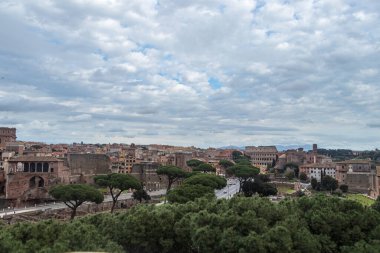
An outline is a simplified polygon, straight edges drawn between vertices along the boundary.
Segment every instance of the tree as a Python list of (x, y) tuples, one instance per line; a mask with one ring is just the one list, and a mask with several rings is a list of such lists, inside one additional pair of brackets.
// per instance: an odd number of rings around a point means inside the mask
[(347, 193), (348, 191), (348, 185), (344, 184), (343, 184), (339, 186), (339, 188), (343, 193)]
[(311, 183), (312, 189), (316, 190), (318, 182), (316, 178), (313, 177), (311, 180)]
[(285, 177), (289, 180), (290, 180), (294, 179), (295, 175), (296, 174), (292, 171), (289, 171), (285, 173)]
[(206, 163), (204, 162), (196, 159), (192, 159), (190, 160), (189, 160), (186, 162), (187, 166), (192, 167), (190, 168), (195, 168), (202, 164)]
[(299, 174), (299, 167), (296, 163), (290, 162), (288, 163), (286, 163), (284, 167), (285, 171), (287, 169), (289, 169), (293, 171), (296, 178), (298, 178)]
[(56, 200), (64, 202), (72, 211), (71, 215), (71, 219), (75, 218), (77, 208), (86, 201), (93, 202), (97, 204), (102, 203), (104, 197), (99, 190), (89, 185), (81, 184), (73, 184), (69, 185), (59, 185), (51, 189), (49, 193), (53, 196)]
[(187, 173), (180, 168), (175, 166), (169, 165), (167, 166), (163, 166), (156, 170), (157, 174), (161, 176), (165, 176), (167, 180), (167, 193), (170, 191), (172, 184), (185, 177)]
[(277, 195), (277, 188), (271, 184), (267, 183), (262, 183), (260, 188), (259, 189), (258, 194), (259, 192), (260, 196), (268, 196)]
[(137, 190), (141, 188), (141, 183), (134, 177), (130, 175), (126, 174), (120, 174), (115, 173), (111, 174), (95, 176), (94, 179), (95, 183), (98, 185), (102, 187), (107, 187), (109, 191), (112, 198), (113, 203), (111, 209), (111, 213), (113, 213), (116, 204), (118, 199), (122, 192), (129, 189), (133, 189)]
[(198, 167), (194, 168), (193, 167), (193, 171), (198, 171), (206, 173), (209, 172), (215, 172), (216, 170), (212, 165), (207, 163), (202, 163), (204, 164), (200, 164)]
[(378, 196), (376, 200), (372, 205), (371, 207), (375, 210), (379, 212), (380, 212), (380, 196)]
[(304, 182), (308, 180), (307, 174), (305, 172), (301, 172), (299, 175), (299, 179)]
[(265, 196), (276, 195), (277, 193), (277, 188), (271, 184), (266, 182), (269, 182), (269, 178), (265, 175), (259, 174), (254, 177), (254, 180), (245, 181), (242, 186), (242, 190), (245, 196), (248, 197), (252, 196), (253, 194), (257, 193), (261, 196)]
[(141, 204), (142, 200), (143, 200), (147, 201), (151, 199), (150, 195), (141, 187), (141, 188), (135, 191), (134, 191), (132, 195), (133, 199), (138, 200)]
[(242, 157), (243, 157), (243, 153), (239, 151), (236, 150), (232, 152), (232, 158), (234, 162), (235, 160), (235, 162)]
[(335, 191), (338, 187), (338, 181), (330, 176), (323, 176), (321, 180), (321, 185), (322, 189), (327, 190), (329, 190), (331, 192)]
[(189, 201), (193, 201), (198, 198), (208, 195), (211, 196), (215, 196), (214, 193), (214, 189), (210, 187), (202, 185), (201, 185), (182, 184), (184, 185), (179, 186), (172, 190), (167, 194), (168, 201), (171, 203), (185, 203)]
[(231, 175), (233, 175), (237, 177), (240, 183), (239, 192), (241, 192), (241, 188), (244, 183), (251, 180), (257, 175), (259, 174), (260, 170), (260, 169), (253, 167), (245, 165), (236, 165), (227, 169), (227, 173)]
[(223, 159), (219, 161), (219, 165), (223, 167), (225, 169), (230, 168), (228, 167), (234, 166), (234, 163), (228, 160)]
[(227, 182), (225, 178), (215, 175), (210, 174), (206, 174), (200, 173), (201, 174), (197, 174), (188, 178), (183, 181), (183, 184), (194, 185), (201, 185), (209, 187), (215, 189), (220, 189), (224, 188), (227, 184)]

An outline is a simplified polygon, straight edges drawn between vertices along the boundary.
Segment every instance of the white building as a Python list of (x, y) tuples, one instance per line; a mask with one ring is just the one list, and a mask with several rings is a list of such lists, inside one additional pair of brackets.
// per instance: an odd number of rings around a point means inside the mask
[(314, 178), (319, 182), (321, 181), (322, 176), (330, 176), (334, 178), (336, 178), (336, 165), (333, 163), (317, 164), (313, 163), (315, 164), (305, 164), (300, 166), (300, 173), (305, 173), (308, 177), (309, 179)]

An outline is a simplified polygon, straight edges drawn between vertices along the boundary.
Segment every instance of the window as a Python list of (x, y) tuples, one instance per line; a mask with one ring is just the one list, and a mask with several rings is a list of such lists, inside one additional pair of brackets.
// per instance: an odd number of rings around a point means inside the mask
[(37, 163), (37, 172), (42, 172), (42, 163)]
[(35, 163), (30, 163), (30, 172), (35, 172)]
[(29, 163), (24, 163), (24, 170), (22, 171), (26, 172), (29, 172)]
[(46, 161), (44, 164), (43, 162), (43, 172), (48, 172), (49, 170), (49, 165)]

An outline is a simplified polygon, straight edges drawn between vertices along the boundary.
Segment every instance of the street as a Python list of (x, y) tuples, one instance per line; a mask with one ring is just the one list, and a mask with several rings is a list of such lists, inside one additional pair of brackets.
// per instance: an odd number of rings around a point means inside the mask
[[(4, 208), (3, 210), (0, 210), (0, 218), (3, 218), (4, 215), (20, 214), (25, 213), (39, 211), (44, 211), (48, 209), (51, 210), (55, 210), (67, 208), (67, 206), (62, 202), (52, 202), (50, 203), (37, 205), (33, 207), (19, 208), (12, 209), (8, 208)], [(149, 192), (147, 193), (151, 196), (157, 196), (164, 195), (166, 191), (164, 190), (158, 190), (160, 191), (155, 191)], [(131, 199), (132, 197), (132, 193), (124, 193), (126, 194), (121, 194), (118, 199), (119, 200)], [(105, 198), (103, 202), (110, 202), (112, 201), (112, 197), (108, 194)], [(88, 202), (84, 202), (85, 205)]]
[[(0, 210), (0, 218), (3, 218), (5, 215), (20, 214), (38, 211), (54, 210), (64, 209), (68, 207), (62, 202), (51, 202), (49, 203), (41, 204), (34, 206), (22, 208), (14, 208), (16, 209), (6, 208)], [(236, 179), (228, 179), (227, 186), (219, 190), (215, 190), (215, 194), (217, 198), (224, 198), (228, 199), (234, 196), (239, 190), (239, 181)], [(149, 195), (153, 196), (157, 196), (164, 195), (166, 192), (165, 188), (161, 190), (149, 192)], [(126, 194), (121, 194), (118, 200), (132, 199), (132, 193), (124, 193)], [(111, 196), (107, 194), (103, 202), (111, 202), (112, 200)], [(87, 202), (83, 203), (87, 205)]]
[(232, 178), (227, 180), (227, 186), (222, 189), (218, 190), (215, 190), (215, 194), (218, 199), (220, 198), (224, 198), (228, 199), (234, 196), (239, 190), (239, 181), (236, 179), (232, 179)]

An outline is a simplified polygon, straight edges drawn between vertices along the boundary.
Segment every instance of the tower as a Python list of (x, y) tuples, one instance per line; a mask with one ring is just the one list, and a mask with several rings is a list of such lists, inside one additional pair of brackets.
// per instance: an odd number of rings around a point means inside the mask
[(16, 128), (14, 128), (0, 127), (0, 148), (5, 148), (7, 142), (12, 142), (16, 141)]

